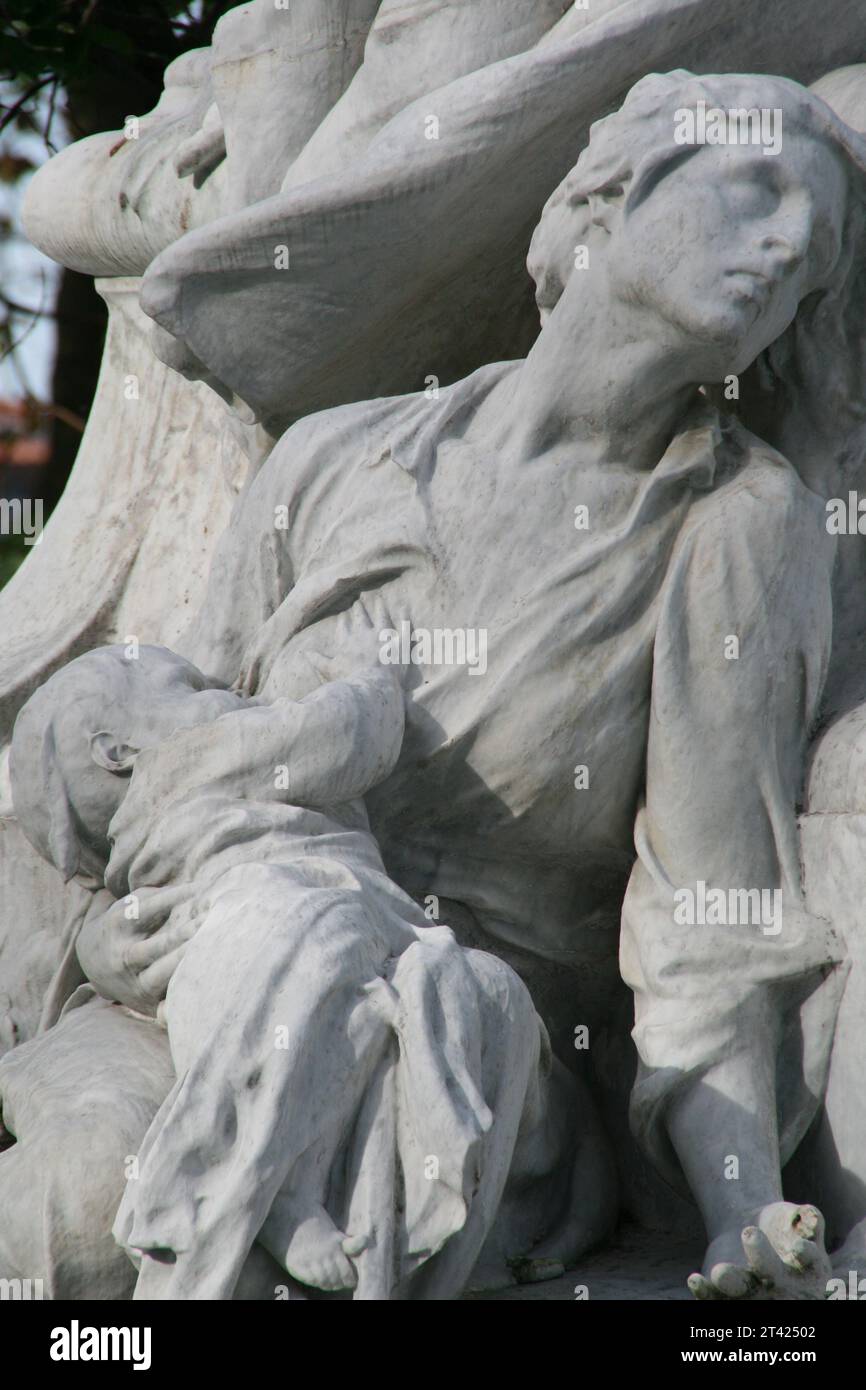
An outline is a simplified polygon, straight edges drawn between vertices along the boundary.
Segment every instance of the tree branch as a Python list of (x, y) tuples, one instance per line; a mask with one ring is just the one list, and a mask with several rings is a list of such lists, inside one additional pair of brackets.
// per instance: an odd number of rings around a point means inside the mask
[(0, 134), (10, 124), (21, 109), (36, 94), (51, 82), (57, 82), (53, 75), (49, 75), (32, 84), (12, 106), (6, 110), (0, 121)]

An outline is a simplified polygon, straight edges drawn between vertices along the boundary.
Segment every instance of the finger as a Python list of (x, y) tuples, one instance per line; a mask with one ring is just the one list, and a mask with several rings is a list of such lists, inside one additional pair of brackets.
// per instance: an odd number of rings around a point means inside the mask
[(710, 1281), (726, 1299), (741, 1299), (746, 1297), (756, 1288), (756, 1280), (754, 1275), (747, 1270), (730, 1262), (722, 1262), (712, 1267), (710, 1274)]
[(792, 1223), (796, 1235), (808, 1241), (823, 1242), (825, 1233), (825, 1223), (822, 1215), (817, 1208), (811, 1205), (798, 1207)]
[(93, 890), (91, 901), (88, 906), (86, 916), (91, 919), (99, 916), (111, 909), (116, 901), (113, 894), (103, 886)]
[(687, 1280), (688, 1287), (697, 1300), (702, 1301), (717, 1299), (720, 1295), (705, 1278), (700, 1273), (692, 1273)]
[(159, 887), (143, 887), (136, 890), (128, 896), (137, 901), (140, 910), (144, 909), (149, 916), (168, 911), (191, 897), (189, 884), (177, 884)]
[(155, 1006), (164, 998), (173, 973), (183, 956), (186, 946), (181, 946), (146, 969), (139, 976), (139, 989)]
[(130, 943), (125, 954), (125, 964), (127, 969), (140, 973), (147, 969), (164, 957), (184, 945), (196, 934), (198, 923), (192, 919), (185, 917), (178, 921), (162, 927), (147, 937)]
[(749, 1269), (761, 1282), (771, 1285), (775, 1284), (785, 1273), (784, 1263), (763, 1231), (753, 1226), (745, 1229), (742, 1234), (742, 1243)]
[(812, 1268), (822, 1255), (820, 1247), (813, 1241), (806, 1239), (798, 1239), (792, 1245), (791, 1252), (794, 1259), (799, 1266), (804, 1269)]
[(368, 1236), (361, 1234), (362, 1235), (348, 1236), (341, 1242), (342, 1248), (345, 1254), (350, 1257), (355, 1257), (361, 1254), (368, 1246), (370, 1242)]
[(223, 159), (226, 153), (225, 137), (221, 129), (214, 130), (202, 130), (179, 146), (175, 155), (174, 164), (177, 175), (182, 178), (194, 173), (212, 169)]
[(145, 940), (159, 930), (175, 908), (189, 898), (189, 889), (187, 885), (168, 888), (138, 890), (117, 901), (102, 920), (104, 926), (112, 933), (134, 941)]

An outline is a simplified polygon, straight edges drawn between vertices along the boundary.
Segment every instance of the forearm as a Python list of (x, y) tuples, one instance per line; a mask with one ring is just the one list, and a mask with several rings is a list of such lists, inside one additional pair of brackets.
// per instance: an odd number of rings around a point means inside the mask
[(391, 668), (376, 667), (344, 681), (335, 681), (313, 693), (297, 707), (303, 711), (303, 727), (287, 755), (287, 799), (301, 804), (322, 805), (358, 798), (389, 775), (399, 757), (404, 731), (404, 694)]

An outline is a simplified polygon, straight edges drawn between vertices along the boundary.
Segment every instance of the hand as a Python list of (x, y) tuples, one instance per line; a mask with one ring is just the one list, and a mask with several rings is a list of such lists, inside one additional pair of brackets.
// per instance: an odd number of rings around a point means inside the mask
[(180, 179), (193, 175), (197, 188), (226, 156), (225, 135), (218, 106), (214, 102), (208, 109), (197, 132), (179, 145), (174, 158), (175, 169)]
[(825, 1222), (816, 1207), (779, 1201), (762, 1207), (747, 1226), (735, 1224), (715, 1239), (708, 1250), (703, 1272), (689, 1276), (688, 1285), (695, 1298), (701, 1300), (740, 1300), (763, 1301), (825, 1300), (832, 1268), (825, 1246)]
[[(313, 626), (300, 635), (295, 649), (325, 683), (372, 671), (393, 675), (396, 669), (382, 663), (380, 633), (382, 623), (373, 621), (364, 597), (360, 596), (351, 606), (334, 617)], [(322, 648), (334, 654), (328, 656)]]
[(104, 997), (150, 1015), (154, 1015), (188, 941), (195, 933), (198, 922), (189, 884), (164, 888), (142, 888), (125, 898), (114, 901), (107, 911), (88, 917), (76, 942), (78, 958), (87, 978)]

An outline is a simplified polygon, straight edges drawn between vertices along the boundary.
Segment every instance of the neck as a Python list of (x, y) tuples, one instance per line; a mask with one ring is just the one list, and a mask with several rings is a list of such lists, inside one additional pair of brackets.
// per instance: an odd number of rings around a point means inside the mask
[(590, 273), (577, 271), (526, 360), (516, 383), (509, 382), (509, 400), (503, 412), (501, 401), (495, 404), (496, 431), (512, 456), (525, 461), (565, 444), (587, 447), (600, 462), (624, 463), (635, 469), (653, 468), (666, 449), (680, 419), (695, 397), (694, 360), (674, 331), (652, 314), (611, 294), (603, 267)]

